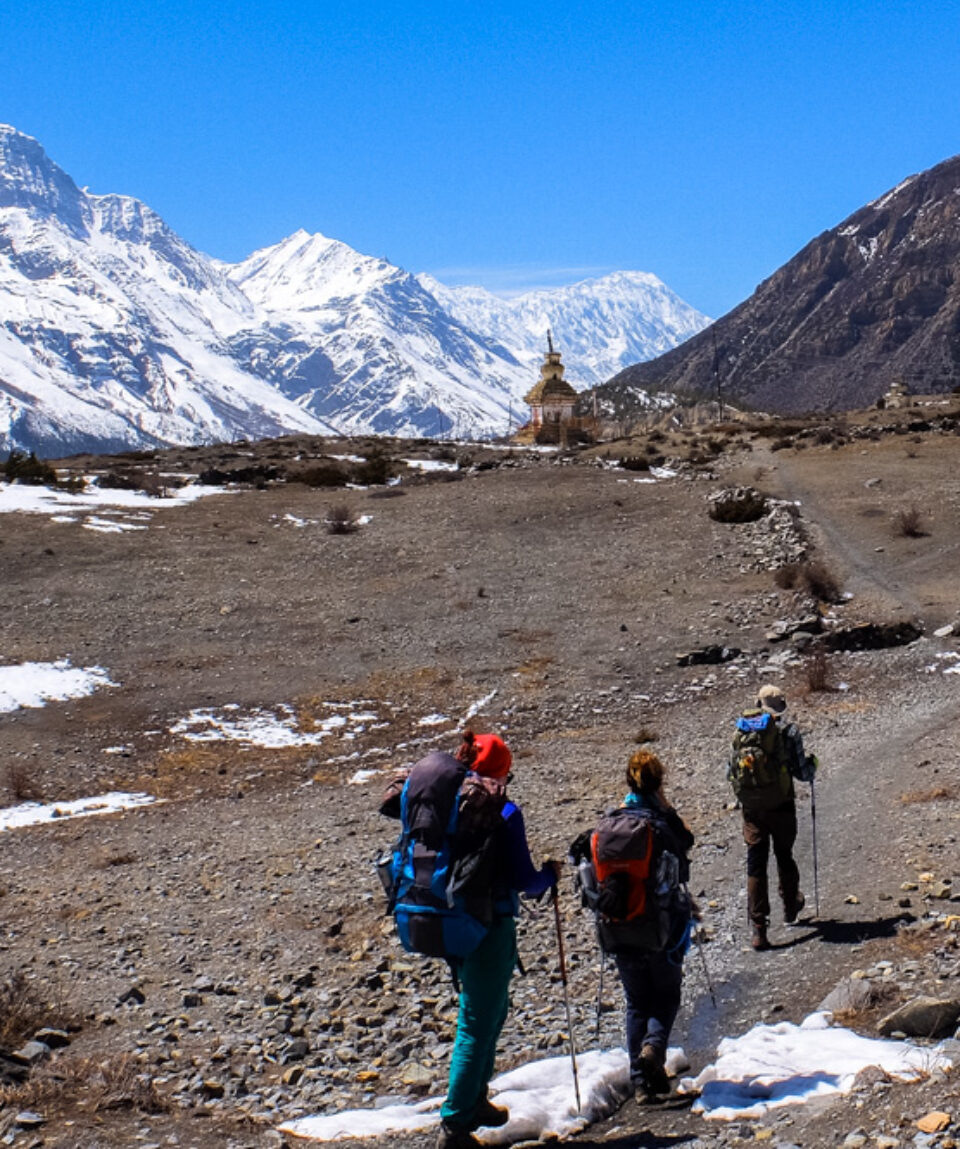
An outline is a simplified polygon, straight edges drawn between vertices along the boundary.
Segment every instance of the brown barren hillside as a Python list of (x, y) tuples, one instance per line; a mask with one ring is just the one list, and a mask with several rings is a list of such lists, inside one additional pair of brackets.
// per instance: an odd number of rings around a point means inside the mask
[(718, 376), (725, 397), (732, 403), (777, 412), (854, 409), (875, 401), (899, 378), (915, 392), (944, 392), (960, 386), (960, 157), (955, 157), (910, 178), (816, 238), (757, 288), (752, 296), (712, 326), (665, 355), (622, 371), (599, 391), (622, 414), (632, 410), (631, 394), (639, 389), (662, 389), (688, 396), (715, 396)]

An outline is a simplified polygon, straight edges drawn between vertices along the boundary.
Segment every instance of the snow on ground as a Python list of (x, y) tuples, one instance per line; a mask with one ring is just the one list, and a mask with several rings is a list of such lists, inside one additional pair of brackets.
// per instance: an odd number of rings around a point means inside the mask
[[(941, 671), (945, 674), (960, 674), (960, 652), (954, 651), (936, 653), (934, 657), (937, 661), (925, 668), (927, 673), (934, 673)], [(943, 665), (946, 663), (950, 665)]]
[(405, 458), (400, 460), (409, 467), (414, 469), (418, 469), (425, 472), (455, 472), (459, 470), (458, 462), (429, 459), (411, 458)]
[(100, 796), (47, 804), (30, 802), (0, 810), (0, 832), (8, 830), (73, 818), (112, 813), (156, 803), (158, 799), (143, 793), (111, 792)]
[[(376, 722), (379, 716), (372, 711), (352, 711), (347, 714), (335, 713), (315, 722), (312, 730), (301, 730), (294, 708), (287, 704), (279, 704), (272, 708), (257, 708), (243, 713), (238, 704), (229, 703), (219, 708), (198, 708), (170, 727), (170, 732), (193, 742), (234, 741), (263, 748), (274, 749), (318, 744), (336, 731), (344, 738), (351, 739), (366, 730), (369, 723)], [(342, 704), (330, 704), (331, 709), (340, 709)]]
[(53, 663), (30, 662), (0, 667), (0, 713), (9, 712), (22, 708), (40, 708), (50, 701), (59, 701), (87, 696), (102, 687), (115, 686), (104, 669), (98, 666), (83, 668), (73, 667), (67, 658)]
[(693, 1079), (686, 1079), (679, 1088), (702, 1093), (692, 1108), (710, 1119), (730, 1120), (761, 1117), (770, 1109), (802, 1103), (812, 1098), (850, 1092), (858, 1072), (868, 1066), (878, 1066), (893, 1078), (906, 1081), (917, 1080), (936, 1068), (950, 1068), (951, 1062), (938, 1047), (924, 1048), (897, 1041), (867, 1038), (832, 1024), (830, 1013), (813, 1013), (798, 1026), (788, 1022), (772, 1025), (758, 1025), (739, 1038), (725, 1038), (719, 1043), (717, 1060)]
[[(582, 1110), (577, 1112), (570, 1057), (563, 1056), (534, 1061), (494, 1078), (490, 1085), (492, 1100), (510, 1111), (510, 1122), (498, 1129), (485, 1129), (476, 1133), (479, 1141), (492, 1145), (566, 1137), (615, 1112), (630, 1093), (627, 1055), (623, 1049), (588, 1051), (577, 1056), (577, 1064)], [(433, 1098), (422, 1102), (300, 1118), (281, 1125), (280, 1132), (315, 1141), (332, 1141), (357, 1138), (370, 1138), (393, 1132), (423, 1131), (438, 1123), (442, 1098)], [(681, 1049), (670, 1049), (667, 1064), (672, 1073), (688, 1065)]]
[[(79, 517), (108, 508), (122, 508), (128, 511), (154, 511), (187, 504), (209, 495), (232, 493), (227, 488), (192, 484), (176, 489), (171, 488), (168, 496), (160, 498), (140, 491), (105, 489), (94, 485), (95, 476), (87, 476), (87, 486), (84, 491), (75, 493), (48, 487), (0, 482), (0, 513), (15, 512), (38, 514), (50, 514), (54, 522), (75, 522)], [(93, 513), (84, 523), (89, 529), (117, 531), (144, 528), (133, 525), (122, 525), (112, 521), (105, 524)], [(125, 515), (125, 521), (130, 524), (143, 515)]]

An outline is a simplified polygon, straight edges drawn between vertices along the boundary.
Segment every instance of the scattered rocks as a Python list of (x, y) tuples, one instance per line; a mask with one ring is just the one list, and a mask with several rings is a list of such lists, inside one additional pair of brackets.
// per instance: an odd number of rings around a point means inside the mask
[(743, 652), (737, 647), (728, 647), (717, 644), (713, 644), (696, 649), (686, 653), (677, 655), (677, 665), (682, 667), (698, 665), (718, 665), (738, 658)]
[(746, 523), (758, 520), (766, 513), (768, 500), (764, 494), (752, 487), (746, 486), (730, 487), (711, 493), (708, 499), (710, 517), (716, 521), (727, 523)]

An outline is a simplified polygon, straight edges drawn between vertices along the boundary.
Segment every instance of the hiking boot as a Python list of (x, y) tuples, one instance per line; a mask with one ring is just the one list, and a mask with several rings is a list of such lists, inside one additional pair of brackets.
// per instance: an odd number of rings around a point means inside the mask
[(664, 1068), (664, 1058), (652, 1045), (646, 1045), (642, 1048), (640, 1057), (643, 1082), (646, 1091), (653, 1096), (670, 1093), (671, 1089), (669, 1079)]
[(484, 1098), (476, 1107), (474, 1117), (478, 1127), (495, 1128), (505, 1126), (509, 1120), (509, 1111), (504, 1107), (495, 1105), (489, 1098)]
[(766, 925), (754, 925), (751, 941), (751, 946), (756, 951), (765, 951), (770, 949), (770, 943), (768, 939)]
[(445, 1122), (441, 1122), (438, 1133), (436, 1144), (436, 1149), (480, 1149), (480, 1144), (468, 1129), (449, 1125)]
[(793, 901), (789, 903), (784, 903), (784, 920), (786, 924), (794, 924), (800, 912), (805, 907), (805, 897), (802, 891), (798, 890)]

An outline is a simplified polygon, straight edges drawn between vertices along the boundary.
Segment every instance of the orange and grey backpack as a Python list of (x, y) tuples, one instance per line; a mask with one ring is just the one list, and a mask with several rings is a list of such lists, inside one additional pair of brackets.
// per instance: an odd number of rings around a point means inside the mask
[(589, 856), (580, 864), (579, 877), (584, 904), (594, 911), (601, 948), (607, 953), (634, 951), (660, 951), (667, 947), (676, 931), (678, 912), (681, 917), (687, 916), (688, 899), (680, 880), (681, 863), (679, 858), (665, 847), (659, 821), (649, 810), (626, 807), (605, 814), (589, 838)]

